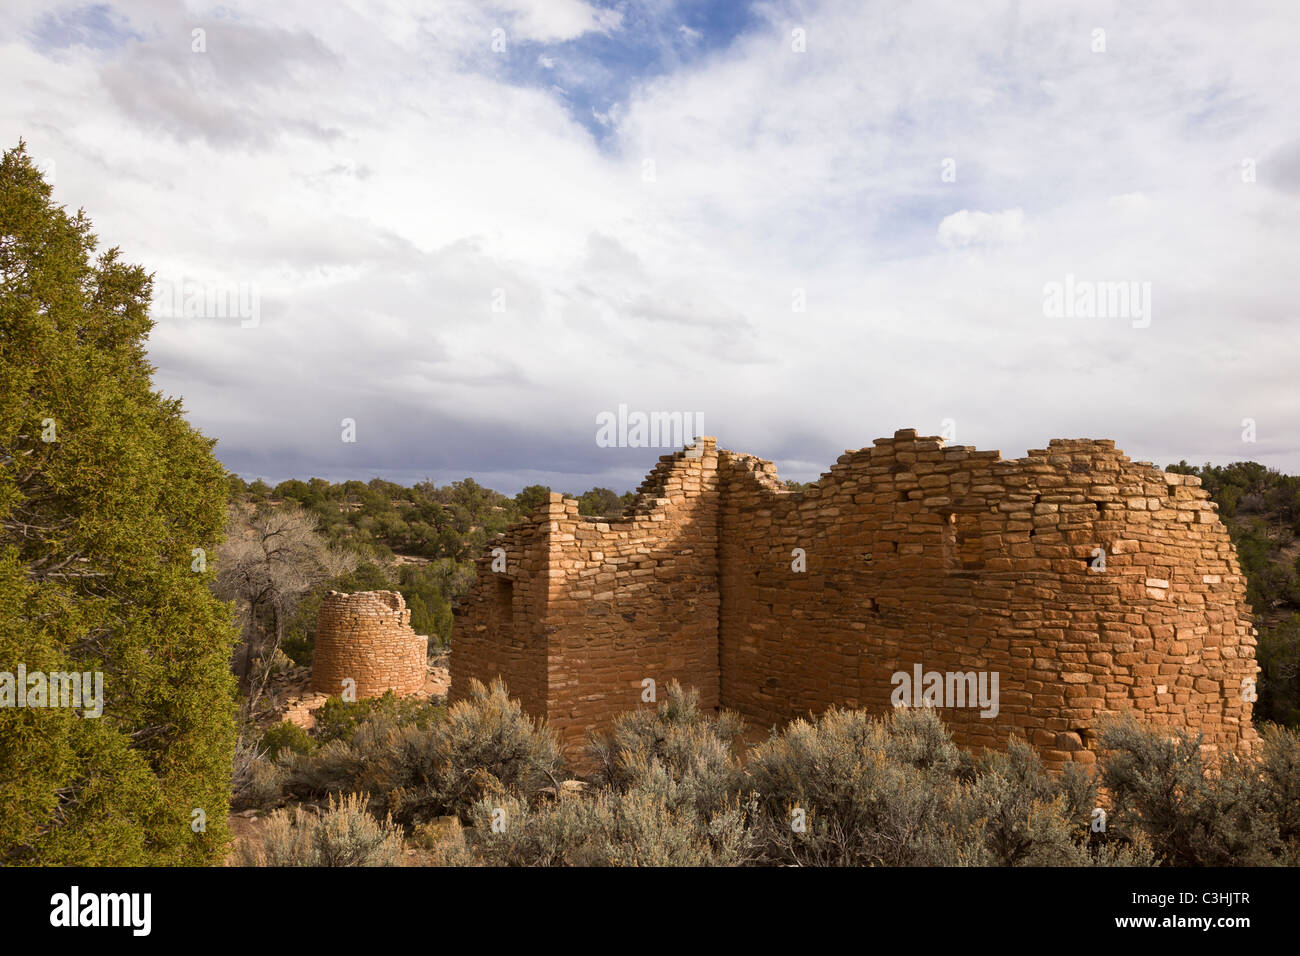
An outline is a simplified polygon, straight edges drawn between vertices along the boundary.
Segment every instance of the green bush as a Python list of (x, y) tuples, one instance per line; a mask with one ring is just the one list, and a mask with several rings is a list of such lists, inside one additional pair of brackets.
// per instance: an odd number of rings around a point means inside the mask
[(454, 619), (449, 598), (453, 596), (458, 584), (454, 561), (440, 560), (425, 566), (403, 565), (399, 573), (398, 587), (411, 613), (410, 623), (415, 633), (429, 636), (431, 650), (448, 645), (451, 636)]
[(446, 714), (446, 708), (422, 698), (412, 697), (399, 697), (390, 690), (380, 696), (351, 702), (344, 701), (341, 697), (330, 697), (315, 713), (316, 723), (314, 733), (316, 740), (321, 743), (337, 740), (350, 741), (361, 724), (369, 720), (382, 720), (395, 725), (413, 724), (425, 730)]
[(306, 730), (289, 721), (283, 721), (268, 728), (261, 738), (261, 748), (273, 758), (286, 749), (295, 753), (306, 754), (315, 748), (315, 742)]
[(245, 840), (238, 845), (237, 858), (242, 866), (372, 867), (402, 865), (405, 847), (401, 831), (391, 820), (377, 821), (368, 811), (368, 801), (363, 797), (349, 795), (340, 800), (330, 799), (327, 811), (319, 816), (297, 807), (290, 813), (280, 809), (272, 814), (259, 841)]
[(1270, 720), (1292, 727), (1300, 727), (1300, 614), (1292, 614), (1286, 619), (1270, 627), (1260, 627), (1256, 656), (1260, 667), (1258, 699), (1253, 712), (1257, 723)]

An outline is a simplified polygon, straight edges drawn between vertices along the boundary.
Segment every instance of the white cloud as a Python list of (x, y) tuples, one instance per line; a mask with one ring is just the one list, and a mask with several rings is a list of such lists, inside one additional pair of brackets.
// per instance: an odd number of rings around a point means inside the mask
[(941, 245), (950, 248), (978, 245), (1012, 244), (1022, 242), (1028, 237), (1029, 232), (1022, 209), (1017, 208), (997, 213), (963, 210), (945, 217), (938, 227), (938, 240)]
[(568, 40), (593, 31), (608, 32), (619, 28), (623, 15), (617, 10), (599, 8), (577, 0), (495, 0), (494, 6), (511, 17), (516, 38), (544, 42)]
[[(265, 316), (256, 330), (204, 319), (160, 322), (150, 342), (160, 386), (179, 395), (234, 465), (275, 474), (476, 476), (505, 485), (544, 473), (574, 491), (596, 482), (627, 487), (652, 463), (644, 456), (606, 458), (593, 444), (595, 412), (618, 406), (701, 411), (725, 445), (789, 461), (792, 475), (905, 425), (932, 432), (954, 417), (959, 441), (1019, 453), (1055, 437), (1112, 437), (1137, 459), (1251, 458), (1300, 471), (1300, 410), (1294, 402), (1293, 265), (1300, 253), (1300, 163), (1290, 111), (1300, 80), (1290, 45), (1297, 14), (1246, 3), (1229, 13), (1191, 15), (1172, 2), (1112, 13), (1106, 55), (1088, 49), (1094, 14), (1086, 4), (1023, 5), (1016, 20), (954, 2), (901, 6), (884, 22), (871, 7), (824, 3), (800, 11), (809, 51), (790, 50), (790, 15), (775, 6), (748, 36), (636, 89), (602, 115), (610, 138), (599, 146), (554, 91), (511, 86), (489, 48), (490, 28), (500, 22), (515, 42), (621, 29), (608, 12), (582, 3), (391, 5), (374, 0), (354, 8), (232, 3), (210, 33), (207, 55), (189, 53), (190, 13), (160, 4), (129, 11), (139, 43), (38, 53), (28, 40), (42, 7), (7, 8), (0, 43), (0, 137), (56, 164), (59, 201), (87, 208), (101, 237), (153, 271), (257, 284)], [(1065, 276), (1152, 283), (1152, 327), (1044, 319), (1042, 287)], [(343, 449), (336, 421), (356, 416), (362, 440)], [(1240, 443), (1240, 418), (1259, 421), (1259, 443)], [(1258, 182), (1242, 183), (1241, 158), (1259, 157)], [(940, 181), (942, 158), (956, 159), (957, 182)]]

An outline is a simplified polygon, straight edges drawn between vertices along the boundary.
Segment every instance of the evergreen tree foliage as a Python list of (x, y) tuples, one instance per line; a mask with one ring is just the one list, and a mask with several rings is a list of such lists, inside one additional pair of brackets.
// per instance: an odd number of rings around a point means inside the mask
[(0, 160), (0, 672), (101, 672), (104, 695), (102, 717), (71, 707), (0, 707), (0, 864), (205, 864), (223, 851), (234, 740), (234, 686), (229, 667), (234, 634), (230, 608), (209, 592), (214, 550), (223, 530), (229, 479), (212, 453), (214, 443), (185, 422), (180, 403), (154, 390), (145, 351), (152, 277), (123, 261), (117, 248), (95, 255), (97, 242), (84, 210), (71, 215), (52, 201), (52, 193), (21, 143)]

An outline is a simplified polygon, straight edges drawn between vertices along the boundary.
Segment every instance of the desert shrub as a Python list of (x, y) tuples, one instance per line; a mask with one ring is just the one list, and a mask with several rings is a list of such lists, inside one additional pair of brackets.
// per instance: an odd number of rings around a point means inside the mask
[(758, 837), (767, 862), (804, 865), (945, 865), (974, 863), (972, 833), (958, 830), (956, 773), (962, 765), (958, 752), (938, 718), (928, 711), (898, 711), (885, 718), (871, 718), (866, 712), (831, 709), (813, 721), (798, 719), (751, 752), (748, 768), (759, 805)]
[(364, 721), (383, 719), (395, 725), (414, 724), (425, 729), (445, 714), (445, 708), (424, 699), (413, 697), (399, 697), (390, 690), (380, 696), (349, 702), (337, 696), (329, 698), (315, 713), (316, 723), (314, 734), (317, 741), (323, 743), (334, 740), (350, 741), (358, 728)]
[(1136, 842), (1108, 839), (1104, 833), (1092, 833), (1093, 810), (1097, 805), (1097, 782), (1075, 764), (1069, 764), (1061, 775), (1053, 777), (1046, 772), (1035, 750), (1021, 740), (1012, 738), (1006, 752), (987, 753), (978, 763), (974, 779), (964, 786), (956, 808), (961, 831), (978, 834), (981, 865), (1024, 866), (1149, 865), (1152, 857), (1141, 836)]
[(489, 865), (524, 866), (729, 866), (746, 862), (750, 854), (747, 835), (740, 819), (717, 819), (717, 834), (699, 826), (695, 813), (689, 806), (672, 811), (659, 796), (640, 790), (620, 792), (605, 789), (585, 797), (568, 797), (534, 806), (509, 795), (479, 801), (471, 808), (472, 838), (476, 852)]
[(315, 742), (305, 729), (289, 721), (283, 721), (268, 728), (262, 735), (260, 747), (268, 754), (274, 757), (286, 749), (299, 754), (309, 753), (315, 746)]
[(282, 784), (284, 796), (298, 800), (317, 799), (332, 794), (341, 794), (358, 790), (356, 785), (368, 756), (343, 740), (332, 740), (320, 746), (310, 754), (297, 754), (291, 751), (282, 753), (279, 763), (282, 776)]
[(367, 799), (356, 794), (337, 800), (330, 798), (328, 809), (319, 815), (296, 808), (291, 812), (280, 810), (272, 814), (259, 844), (253, 841), (241, 841), (237, 853), (242, 866), (288, 866), (338, 867), (349, 866), (401, 866), (405, 847), (400, 829), (389, 819), (380, 822), (369, 813)]
[(745, 725), (739, 716), (727, 710), (716, 715), (700, 710), (698, 690), (685, 690), (674, 680), (668, 688), (666, 698), (656, 710), (638, 710), (618, 716), (609, 735), (592, 737), (590, 749), (600, 764), (595, 781), (620, 795), (628, 807), (638, 808), (635, 820), (653, 806), (662, 806), (681, 826), (691, 819), (698, 834), (706, 840), (710, 859), (719, 866), (753, 856), (754, 837), (749, 824), (755, 802), (745, 795), (746, 776), (734, 750)]
[(490, 689), (475, 681), (469, 698), (458, 702), (435, 720), (441, 709), (424, 711), (431, 723), (424, 727), (420, 719), (401, 723), (398, 710), (377, 709), (359, 722), (346, 738), (330, 739), (310, 755), (282, 754), (286, 795), (302, 800), (348, 792), (368, 793), (376, 807), (391, 813), (398, 822), (412, 825), (446, 814), (466, 815), (472, 803), (488, 795), (512, 792), (531, 800), (545, 787), (556, 787), (563, 767), (558, 745), (548, 729), (524, 715), (518, 702), (511, 700), (499, 680)]
[(465, 832), (458, 817), (454, 816), (437, 817), (414, 827), (410, 841), (419, 851), (419, 864), (427, 866), (450, 867), (483, 865), (483, 860), (472, 850), (465, 837)]
[(233, 810), (266, 809), (277, 806), (282, 802), (284, 795), (284, 773), (281, 767), (265, 756), (260, 756), (248, 765), (246, 770), (232, 789), (231, 805)]
[(909, 768), (940, 778), (951, 777), (959, 773), (965, 766), (963, 759), (965, 752), (954, 744), (948, 731), (936, 714), (930, 709), (900, 709), (883, 718), (876, 718), (885, 754), (893, 760)]
[(261, 739), (245, 731), (239, 737), (236, 745), (230, 782), (230, 805), (232, 810), (265, 809), (279, 805), (283, 797), (283, 773), (264, 748)]
[(1130, 715), (1102, 726), (1102, 785), (1113, 795), (1114, 809), (1108, 826), (1128, 835), (1140, 831), (1148, 837), (1161, 863), (1179, 866), (1262, 865), (1284, 861), (1288, 853), (1279, 829), (1282, 820), (1272, 802), (1295, 794), (1294, 765), (1288, 771), (1288, 762), (1296, 756), (1294, 739), (1273, 738), (1271, 756), (1266, 745), (1263, 767), (1225, 753), (1211, 774), (1201, 758), (1201, 737), (1142, 726)]
[(1021, 740), (1011, 739), (1006, 753), (988, 753), (980, 763), (974, 780), (966, 786), (959, 812), (981, 836), (980, 845), (987, 855), (987, 863), (998, 866), (1073, 864), (1080, 862), (1080, 848), (1075, 842), (1073, 829), (1065, 808), (1066, 797), (1049, 780), (1035, 752)]
[(1259, 763), (1263, 810), (1275, 820), (1278, 836), (1284, 848), (1282, 862), (1292, 866), (1300, 864), (1300, 731), (1269, 723), (1262, 729)]
[(429, 747), (419, 755), (422, 770), (428, 767), (426, 786), (436, 794), (444, 813), (464, 814), (488, 790), (500, 788), (529, 799), (547, 787), (558, 788), (563, 772), (563, 760), (556, 739), (547, 726), (523, 714), (519, 701), (510, 699), (502, 681), (494, 681), (490, 688), (472, 680), (469, 697), (452, 705), (443, 721), (434, 726)]
[(639, 710), (625, 713), (616, 718), (610, 735), (593, 737), (590, 750), (599, 762), (598, 783), (623, 792), (638, 789), (650, 789), (664, 799), (671, 810), (689, 805), (703, 820), (731, 805), (744, 788), (744, 772), (733, 750), (745, 726), (741, 718), (729, 710), (716, 715), (700, 710), (698, 690), (684, 690), (676, 680), (668, 686), (666, 700), (655, 710)]

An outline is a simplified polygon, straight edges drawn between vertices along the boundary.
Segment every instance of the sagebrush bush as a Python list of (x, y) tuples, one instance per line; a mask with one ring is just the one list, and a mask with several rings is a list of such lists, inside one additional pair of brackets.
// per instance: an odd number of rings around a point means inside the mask
[(1282, 862), (1291, 866), (1300, 865), (1300, 731), (1275, 724), (1267, 724), (1261, 732), (1260, 767), (1261, 807), (1275, 822), (1278, 837), (1283, 847)]
[(236, 742), (230, 781), (231, 797), (231, 808), (235, 810), (270, 807), (278, 803), (282, 795), (278, 769), (261, 748), (260, 740), (243, 733)]
[(279, 764), (283, 792), (286, 797), (299, 800), (311, 800), (329, 795), (357, 791), (355, 784), (365, 763), (366, 755), (358, 752), (351, 744), (336, 740), (324, 744), (309, 754), (281, 753)]
[(955, 775), (960, 763), (958, 752), (935, 715), (927, 711), (902, 711), (885, 718), (872, 718), (866, 712), (832, 709), (812, 721), (798, 719), (752, 751), (747, 768), (760, 805), (759, 836), (765, 859), (772, 863), (806, 865), (951, 865), (971, 863), (975, 839), (956, 828), (954, 806), (958, 797)]
[[(621, 715), (607, 736), (591, 739), (599, 767), (585, 791), (560, 786), (563, 767), (556, 741), (544, 725), (527, 718), (499, 681), (490, 688), (476, 682), (469, 697), (427, 724), (388, 704), (371, 709), (354, 724), (339, 717), (337, 736), (306, 755), (282, 748), (279, 761), (257, 760), (243, 773), (245, 798), (315, 800), (326, 795), (362, 793), (373, 813), (410, 827), (426, 861), (439, 865), (619, 866), (844, 865), (977, 865), (981, 866), (1210, 865), (1300, 862), (1300, 735), (1274, 727), (1265, 729), (1259, 753), (1250, 761), (1229, 755), (1207, 768), (1197, 740), (1125, 720), (1103, 729), (1099, 777), (1074, 764), (1049, 774), (1034, 749), (1018, 739), (979, 758), (957, 747), (933, 710), (897, 710), (884, 716), (832, 708), (815, 719), (794, 721), (739, 759), (735, 750), (744, 725), (736, 714), (704, 712), (697, 693), (673, 683), (660, 707)], [(307, 855), (305, 839), (278, 817), (276, 853), (288, 858)], [(1107, 816), (1098, 815), (1100, 784), (1113, 801)], [(455, 819), (471, 824), (462, 834)]]
[(939, 718), (930, 710), (898, 710), (885, 717), (870, 717), (866, 712), (831, 709), (814, 721), (796, 721), (753, 751), (747, 769), (761, 809), (755, 824), (758, 841), (767, 862), (804, 865), (1136, 865), (1151, 862), (1144, 838), (1111, 842), (1090, 832), (1097, 789), (1082, 770), (1072, 767), (1056, 778), (1046, 773), (1035, 751), (1020, 740), (1010, 739), (1007, 749), (976, 760), (955, 746)]
[(485, 792), (503, 790), (531, 799), (546, 787), (558, 788), (565, 768), (558, 742), (547, 726), (525, 715), (518, 700), (511, 699), (503, 682), (495, 680), (490, 688), (475, 680), (471, 681), (470, 696), (452, 706), (444, 720), (434, 727), (428, 755), (434, 757), (427, 782), (413, 781), (420, 786), (430, 786), (443, 806), (442, 812), (464, 814)]
[(714, 825), (701, 827), (694, 811), (688, 807), (671, 810), (660, 796), (640, 789), (622, 792), (605, 789), (585, 797), (567, 797), (534, 807), (510, 795), (478, 801), (470, 811), (474, 850), (490, 865), (519, 866), (731, 866), (750, 861), (750, 838), (740, 815), (715, 817)]
[(1260, 761), (1248, 760), (1224, 753), (1213, 767), (1207, 767), (1201, 753), (1201, 736), (1144, 726), (1129, 715), (1102, 726), (1102, 783), (1115, 799), (1109, 827), (1125, 833), (1145, 833), (1162, 863), (1178, 866), (1250, 866), (1297, 862), (1300, 857), (1295, 799), (1300, 793), (1300, 739), (1295, 732), (1271, 727), (1264, 736)]
[(1035, 750), (1021, 740), (1012, 738), (1006, 752), (991, 752), (978, 762), (974, 779), (961, 785), (961, 793), (955, 805), (959, 830), (979, 839), (971, 860), (981, 865), (1026, 866), (1149, 865), (1153, 859), (1143, 836), (1134, 841), (1112, 841), (1092, 832), (1093, 812), (1097, 805), (1097, 783), (1076, 765), (1069, 764), (1059, 777), (1049, 776)]
[(655, 710), (641, 710), (620, 714), (608, 736), (592, 736), (590, 749), (598, 761), (597, 783), (623, 792), (646, 788), (658, 794), (673, 811), (687, 805), (704, 821), (733, 804), (744, 788), (744, 772), (734, 748), (744, 729), (743, 720), (735, 713), (723, 710), (718, 716), (700, 710), (698, 690), (684, 690), (676, 680), (669, 685), (665, 701)]
[(368, 800), (363, 796), (349, 795), (341, 799), (330, 798), (328, 809), (319, 816), (295, 807), (291, 813), (279, 809), (270, 816), (260, 842), (245, 839), (238, 844), (237, 857), (241, 865), (278, 867), (285, 866), (337, 867), (354, 866), (399, 866), (403, 861), (405, 846), (401, 831), (389, 818), (379, 822), (368, 811)]
[(309, 755), (283, 754), (284, 794), (299, 800), (316, 799), (326, 795), (350, 792), (367, 793), (376, 807), (391, 813), (399, 823), (414, 824), (447, 814), (466, 815), (474, 802), (486, 795), (513, 792), (530, 799), (544, 788), (556, 786), (564, 769), (559, 747), (549, 729), (523, 714), (519, 701), (511, 700), (499, 680), (490, 688), (473, 681), (470, 696), (440, 715), (430, 710), (430, 724), (424, 727), (419, 720), (403, 723), (401, 711), (378, 709), (361, 720), (346, 739), (332, 739)]
[(284, 798), (284, 773), (282, 768), (273, 761), (262, 756), (255, 759), (241, 776), (238, 786), (233, 789), (231, 801), (232, 809), (238, 811), (250, 809), (268, 809), (280, 805)]

